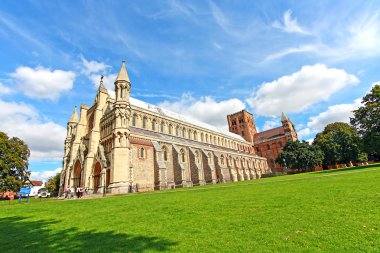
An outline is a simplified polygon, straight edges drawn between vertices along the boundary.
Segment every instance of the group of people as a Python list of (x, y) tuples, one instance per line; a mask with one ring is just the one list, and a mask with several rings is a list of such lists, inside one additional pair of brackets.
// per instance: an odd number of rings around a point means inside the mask
[[(87, 190), (83, 187), (77, 186), (75, 190), (75, 195), (76, 193), (77, 198), (81, 198), (83, 197), (83, 193)], [(65, 190), (65, 198), (70, 199), (73, 197), (74, 191), (73, 192), (70, 186), (67, 186)]]

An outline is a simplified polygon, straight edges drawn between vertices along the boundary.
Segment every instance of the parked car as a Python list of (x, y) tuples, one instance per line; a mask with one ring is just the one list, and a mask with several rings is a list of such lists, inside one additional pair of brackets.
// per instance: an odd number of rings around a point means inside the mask
[(36, 196), (34, 197), (39, 198), (46, 198), (50, 197), (51, 193), (50, 194), (46, 188), (42, 188), (40, 189), (39, 189)]

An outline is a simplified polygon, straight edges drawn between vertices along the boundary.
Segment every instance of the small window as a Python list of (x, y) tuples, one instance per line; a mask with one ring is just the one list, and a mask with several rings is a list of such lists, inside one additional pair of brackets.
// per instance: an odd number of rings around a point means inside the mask
[(185, 152), (182, 148), (180, 152), (181, 154), (180, 153), (181, 157), (181, 160), (184, 164), (185, 160)]
[(160, 132), (163, 133), (164, 131), (164, 124), (165, 123), (161, 122)]
[(172, 132), (172, 125), (169, 125), (169, 133), (171, 136)]
[(166, 147), (163, 147), (163, 160), (166, 161), (167, 161), (168, 156), (168, 152)]
[(152, 131), (155, 131), (156, 121), (157, 120), (152, 120), (151, 127)]
[(179, 136), (179, 127), (177, 125), (176, 130), (176, 134), (175, 132), (176, 136)]
[(132, 121), (132, 126), (135, 127), (136, 125), (136, 117), (138, 116), (134, 115), (133, 114)]
[(269, 149), (270, 151), (270, 145), (268, 144), (266, 146), (268, 151)]
[(145, 149), (144, 148), (140, 148), (139, 151), (139, 157), (141, 158), (145, 158)]
[(144, 129), (146, 129), (146, 124), (147, 118), (145, 117), (143, 118), (142, 127)]
[(195, 138), (193, 138), (196, 142), (197, 140), (197, 133), (198, 132), (194, 131), (193, 136)]

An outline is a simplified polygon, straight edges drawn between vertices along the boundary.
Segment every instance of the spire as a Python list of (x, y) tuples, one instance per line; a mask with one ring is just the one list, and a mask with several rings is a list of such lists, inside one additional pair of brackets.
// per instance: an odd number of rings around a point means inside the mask
[(282, 112), (281, 119), (282, 122), (286, 121), (289, 119), (285, 116), (284, 112)]
[(125, 81), (130, 82), (127, 72), (125, 64), (125, 63), (124, 59), (122, 62), (122, 65), (117, 77), (115, 81), (116, 82), (121, 81)]
[(74, 111), (71, 116), (69, 122), (70, 123), (77, 123), (78, 121), (77, 107), (75, 105)]

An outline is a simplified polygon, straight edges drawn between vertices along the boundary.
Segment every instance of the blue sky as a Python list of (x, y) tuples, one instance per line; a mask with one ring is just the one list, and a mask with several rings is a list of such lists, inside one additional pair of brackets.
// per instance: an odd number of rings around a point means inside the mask
[(260, 131), (280, 125), (280, 115), (283, 110), (294, 122), (301, 139), (310, 140), (329, 123), (337, 121), (348, 122), (352, 110), (360, 105), (360, 98), (379, 80), (380, 40), (380, 1), (139, 1), (17, 1), (5, 0), (0, 2), (0, 128), (10, 136), (19, 136), (27, 142), (31, 150), (30, 168), (33, 172), (33, 178), (45, 179), (60, 169), (67, 121), (75, 105), (93, 103), (100, 74), (105, 74), (105, 85), (112, 90), (114, 79), (122, 60), (126, 60), (134, 97), (187, 115), (220, 127), (226, 127), (226, 115), (245, 108), (254, 114), (257, 125)]

